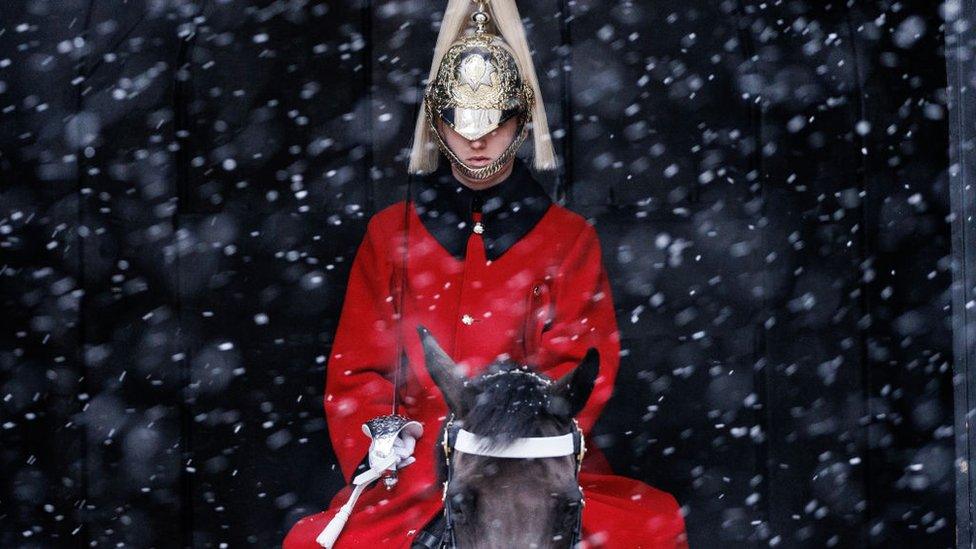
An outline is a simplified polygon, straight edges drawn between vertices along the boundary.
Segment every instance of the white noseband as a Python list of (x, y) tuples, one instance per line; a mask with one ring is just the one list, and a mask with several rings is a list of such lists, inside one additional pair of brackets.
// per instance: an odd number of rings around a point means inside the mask
[(477, 435), (459, 428), (454, 445), (454, 449), (463, 453), (489, 457), (510, 458), (538, 458), (568, 456), (575, 454), (573, 432), (562, 435), (545, 437), (526, 437), (518, 438), (506, 445), (499, 446), (493, 449), (488, 449), (488, 438)]

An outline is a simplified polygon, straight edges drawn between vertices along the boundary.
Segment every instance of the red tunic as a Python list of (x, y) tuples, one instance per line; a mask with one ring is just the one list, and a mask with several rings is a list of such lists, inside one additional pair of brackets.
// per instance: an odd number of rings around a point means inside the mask
[[(601, 367), (592, 395), (577, 418), (584, 433), (589, 434), (612, 391), (619, 363), (619, 338), (610, 288), (602, 263), (600, 244), (595, 230), (584, 218), (546, 199), (534, 220), (499, 217), (498, 224), (528, 230), (516, 240), (497, 236), (488, 244), (483, 226), (471, 230), (480, 213), (455, 225), (465, 241), (462, 259), (450, 253), (448, 239), (437, 240), (413, 203), (399, 202), (375, 214), (354, 259), (326, 376), (325, 413), (334, 450), (347, 483), (368, 451), (369, 440), (360, 429), (365, 420), (391, 412), (397, 332), (399, 326), (409, 364), (402, 377), (400, 413), (423, 423), (424, 435), (417, 441), (414, 463), (399, 471), (399, 486), (389, 492), (378, 483), (364, 492), (335, 547), (409, 548), (412, 539), (442, 508), (442, 487), (437, 481), (435, 460), (442, 459), (436, 438), (448, 410), (442, 396), (426, 371), (416, 325), (426, 325), (446, 352), (471, 375), (476, 375), (502, 353), (532, 365), (555, 380), (580, 362), (589, 346), (598, 347)], [(632, 548), (687, 547), (683, 518), (673, 496), (639, 481), (613, 474), (600, 450), (590, 443), (580, 477), (584, 495), (583, 530), (584, 547)], [(302, 518), (289, 530), (283, 549), (317, 549), (315, 539), (352, 491), (348, 486), (335, 495), (328, 510)], [(398, 325), (395, 319), (403, 256), (398, 245), (406, 219), (408, 255), (403, 321)], [(528, 171), (517, 160), (519, 176), (524, 179)], [(522, 183), (518, 177), (499, 185)]]

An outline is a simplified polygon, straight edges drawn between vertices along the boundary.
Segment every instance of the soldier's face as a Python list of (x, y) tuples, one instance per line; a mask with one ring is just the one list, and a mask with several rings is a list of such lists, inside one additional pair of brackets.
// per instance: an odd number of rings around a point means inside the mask
[(440, 134), (450, 149), (469, 167), (475, 169), (488, 165), (500, 156), (514, 139), (518, 125), (517, 117), (512, 117), (496, 129), (476, 140), (469, 140), (456, 132), (442, 120), (438, 119), (438, 126)]

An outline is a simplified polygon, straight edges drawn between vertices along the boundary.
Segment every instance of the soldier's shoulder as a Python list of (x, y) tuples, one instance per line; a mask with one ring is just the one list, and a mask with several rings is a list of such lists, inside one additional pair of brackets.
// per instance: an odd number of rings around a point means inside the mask
[(548, 213), (552, 216), (554, 222), (561, 226), (566, 234), (580, 235), (585, 231), (587, 235), (591, 233), (595, 235), (595, 231), (591, 222), (584, 216), (562, 205), (553, 202)]
[(402, 225), (405, 212), (407, 205), (407, 201), (401, 200), (383, 208), (373, 214), (368, 221), (368, 231), (389, 231)]

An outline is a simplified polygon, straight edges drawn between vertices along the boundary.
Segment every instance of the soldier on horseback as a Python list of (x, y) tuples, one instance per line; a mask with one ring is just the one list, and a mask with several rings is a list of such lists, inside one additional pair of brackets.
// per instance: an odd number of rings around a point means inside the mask
[[(548, 459), (577, 459), (570, 485), (579, 486), (583, 507), (567, 507), (572, 536), (559, 535), (542, 546), (565, 547), (579, 539), (581, 547), (686, 547), (683, 518), (674, 497), (636, 480), (614, 475), (599, 449), (590, 447), (583, 458), (582, 445), (611, 394), (619, 363), (620, 345), (610, 286), (602, 263), (600, 243), (595, 229), (581, 216), (553, 202), (516, 153), (531, 132), (536, 170), (551, 170), (556, 166), (539, 85), (514, 0), (450, 0), (441, 26), (422, 110), (417, 121), (409, 171), (422, 177), (408, 187), (408, 197), (374, 214), (353, 262), (341, 316), (327, 368), (324, 405), (331, 438), (344, 478), (352, 484), (338, 493), (327, 510), (298, 520), (284, 541), (284, 549), (315, 549), (319, 547), (438, 547), (455, 543), (443, 536), (445, 520), (458, 541), (457, 512), (484, 513), (496, 498), (449, 500), (438, 468), (446, 464), (451, 476), (452, 456), (465, 453), (526, 466)], [(540, 379), (570, 385), (578, 366), (591, 373), (585, 398), (574, 398), (566, 433), (497, 441), (488, 432), (471, 433), (449, 420), (459, 418), (465, 391), (444, 380), (472, 380), (493, 372), (499, 363), (531, 367)], [(511, 524), (480, 533), (478, 547), (518, 547)], [(560, 416), (551, 406), (564, 393), (547, 389), (546, 381), (515, 385), (544, 401), (557, 426)], [(428, 354), (435, 339), (440, 364), (450, 362), (450, 369), (428, 370)], [(525, 522), (535, 518), (507, 513)], [(563, 500), (573, 503), (575, 490)]]

